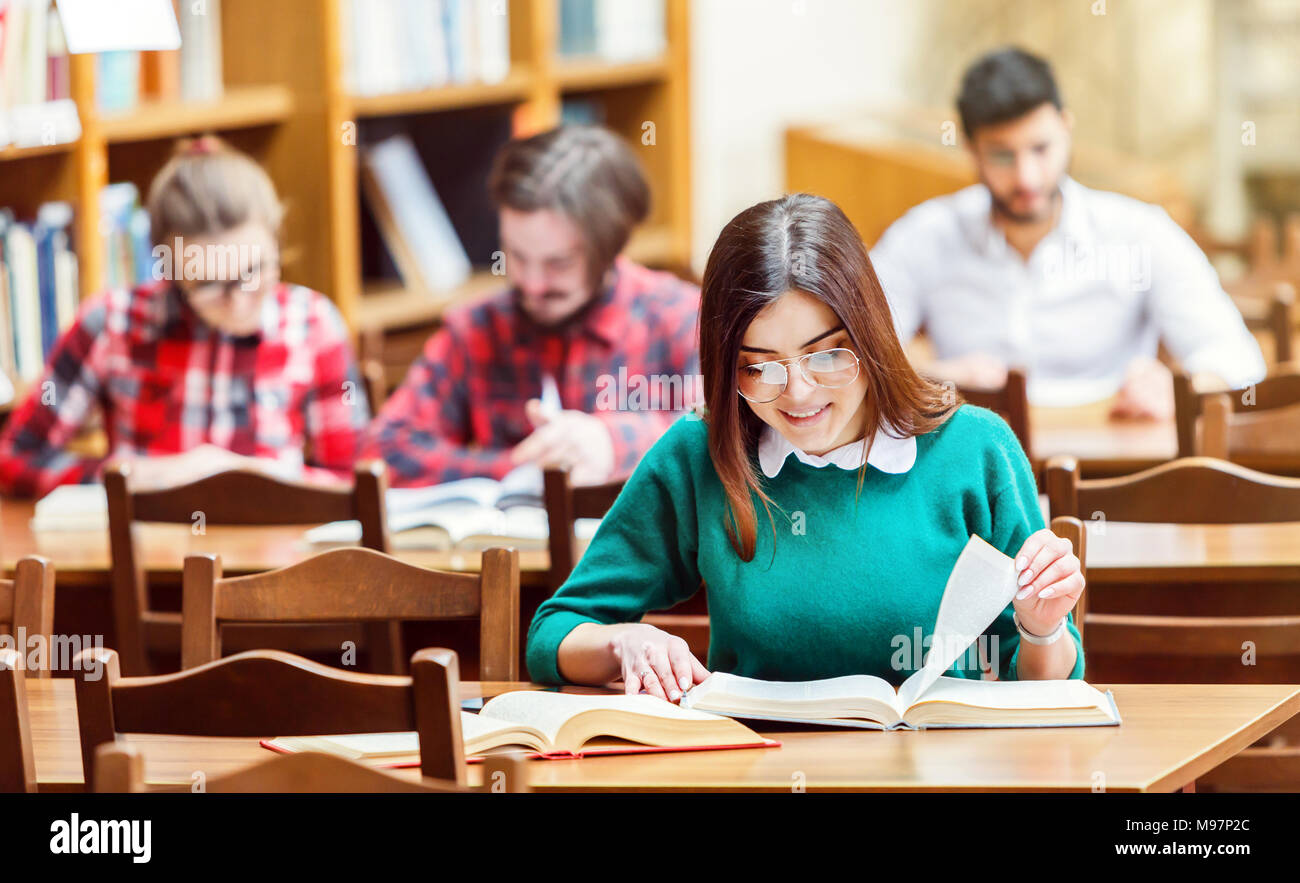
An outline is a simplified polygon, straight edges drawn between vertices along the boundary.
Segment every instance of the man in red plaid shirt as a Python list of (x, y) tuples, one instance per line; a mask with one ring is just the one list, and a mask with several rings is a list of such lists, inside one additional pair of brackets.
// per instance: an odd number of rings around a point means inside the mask
[(365, 454), (387, 460), (391, 485), (428, 485), (471, 476), (500, 477), (522, 464), (569, 467), (575, 484), (592, 484), (627, 475), (668, 426), (694, 402), (699, 370), (697, 343), (698, 289), (667, 273), (651, 271), (619, 256), (633, 229), (648, 213), (650, 191), (630, 149), (613, 134), (596, 127), (568, 126), (508, 144), (497, 159), (488, 185), (499, 212), (501, 242), (511, 289), (478, 303), (451, 310), (372, 425)]
[(289, 477), (329, 477), (349, 475), (369, 414), (345, 325), (331, 303), (321, 293), (279, 282), (276, 236), (280, 210), (269, 179), (250, 159), (208, 138), (188, 147), (164, 168), (151, 190), (149, 207), (158, 243), (175, 244), (176, 259), (165, 280), (112, 291), (88, 300), (52, 350), (44, 375), (10, 417), (0, 438), (0, 494), (41, 496), (60, 484), (96, 481), (105, 460), (75, 453), (68, 445), (97, 412), (102, 416), (111, 459), (132, 460), (133, 486), (144, 488), (190, 480), (223, 468), (246, 467)]

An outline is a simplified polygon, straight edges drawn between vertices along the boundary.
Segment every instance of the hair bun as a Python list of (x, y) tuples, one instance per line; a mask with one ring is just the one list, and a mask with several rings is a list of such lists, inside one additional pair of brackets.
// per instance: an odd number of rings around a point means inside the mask
[(192, 139), (182, 147), (181, 154), (185, 156), (197, 156), (214, 154), (220, 151), (222, 146), (220, 141), (213, 135), (202, 135)]

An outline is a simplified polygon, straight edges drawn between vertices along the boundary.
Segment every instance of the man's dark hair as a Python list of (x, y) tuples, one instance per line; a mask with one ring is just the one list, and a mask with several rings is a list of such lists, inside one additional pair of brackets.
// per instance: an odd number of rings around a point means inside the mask
[(990, 53), (980, 58), (967, 69), (963, 77), (957, 103), (964, 131), (969, 139), (979, 127), (1017, 119), (1047, 102), (1061, 110), (1062, 101), (1049, 64), (1043, 59), (1018, 48), (1010, 47)]
[(505, 207), (520, 211), (553, 210), (568, 217), (586, 238), (589, 267), (595, 282), (602, 277), (629, 240), (633, 228), (647, 217), (650, 207), (650, 190), (633, 150), (613, 132), (597, 126), (565, 125), (525, 138), (508, 142), (498, 153), (488, 180), (489, 194), (498, 209)]

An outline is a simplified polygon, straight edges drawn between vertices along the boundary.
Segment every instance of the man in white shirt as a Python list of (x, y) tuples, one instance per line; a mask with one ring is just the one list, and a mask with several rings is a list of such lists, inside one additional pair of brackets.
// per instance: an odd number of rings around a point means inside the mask
[(1161, 208), (1120, 195), (1086, 188), (1068, 176), (1073, 118), (1063, 106), (1048, 64), (1016, 48), (986, 55), (966, 71), (958, 100), (963, 128), (981, 183), (919, 205), (892, 224), (870, 254), (892, 308), (900, 339), (906, 343), (923, 327), (937, 356), (925, 372), (967, 387), (995, 387), (1003, 384), (1009, 364), (1027, 368), (1030, 402), (1041, 405), (1074, 405), (1115, 396), (1111, 416), (1167, 418), (1174, 413), (1171, 372), (1156, 358), (1159, 342), (1199, 381), (1239, 388), (1261, 380), (1266, 370), (1260, 349), (1203, 253)]

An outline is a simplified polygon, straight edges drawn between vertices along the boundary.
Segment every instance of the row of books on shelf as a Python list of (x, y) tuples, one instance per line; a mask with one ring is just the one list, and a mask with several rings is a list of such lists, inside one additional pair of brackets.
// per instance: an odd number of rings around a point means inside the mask
[[(19, 221), (10, 209), (0, 209), (0, 373), (28, 382), (37, 380), (60, 332), (71, 324), (79, 306), (78, 260), (73, 245), (74, 211), (68, 202), (56, 201), (42, 204), (31, 221)], [(153, 271), (148, 215), (140, 205), (138, 191), (132, 183), (110, 184), (103, 193), (100, 230), (105, 242), (107, 285), (120, 288), (149, 280)]]
[(168, 101), (209, 101), (219, 99), (223, 93), (221, 14), (220, 0), (204, 0), (200, 3), (172, 1), (181, 37), (181, 49), (165, 51), (136, 51), (122, 50), (103, 52), (96, 54), (97, 107), (102, 111), (117, 112), (128, 111), (145, 100)]
[(510, 69), (508, 0), (344, 0), (339, 4), (344, 45), (344, 78), (349, 90), (355, 95), (375, 95), (432, 88), (452, 84), (476, 82), (495, 83), (505, 79)]
[(72, 208), (67, 202), (52, 202), (41, 205), (33, 222), (18, 222), (8, 209), (0, 210), (0, 312), (4, 319), (4, 334), (0, 334), (0, 371), (30, 382), (39, 378), (46, 356), (59, 332), (71, 323), (78, 307), (77, 260), (71, 243)]
[(75, 104), (70, 98), (70, 86), (68, 52), (59, 16), (47, 0), (0, 0), (0, 147), (12, 145), (25, 148), (73, 142), (80, 136), (80, 123)]
[(608, 61), (620, 62), (653, 59), (662, 55), (666, 43), (665, 0), (561, 0), (559, 8), (559, 53), (563, 56), (595, 56)]

